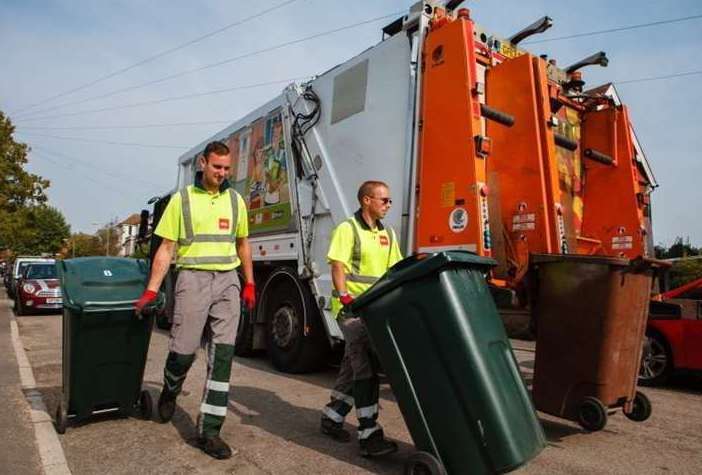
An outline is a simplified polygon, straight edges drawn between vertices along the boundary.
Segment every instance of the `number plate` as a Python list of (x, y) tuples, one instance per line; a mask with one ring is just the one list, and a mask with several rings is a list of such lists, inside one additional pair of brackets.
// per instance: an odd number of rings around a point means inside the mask
[(62, 302), (62, 298), (47, 298), (46, 300), (47, 304), (61, 304)]

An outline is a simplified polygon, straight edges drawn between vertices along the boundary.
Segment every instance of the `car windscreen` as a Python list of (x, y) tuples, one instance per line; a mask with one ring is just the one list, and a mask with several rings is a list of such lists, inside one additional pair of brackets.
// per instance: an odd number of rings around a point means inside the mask
[(56, 264), (28, 264), (28, 266), (25, 274), (27, 279), (56, 279), (57, 275)]

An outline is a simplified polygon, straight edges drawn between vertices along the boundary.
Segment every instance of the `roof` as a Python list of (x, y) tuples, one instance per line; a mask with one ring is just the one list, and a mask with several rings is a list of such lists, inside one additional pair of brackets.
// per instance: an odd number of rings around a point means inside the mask
[(139, 225), (141, 221), (141, 219), (140, 214), (135, 213), (131, 215), (127, 218), (118, 224), (121, 225)]

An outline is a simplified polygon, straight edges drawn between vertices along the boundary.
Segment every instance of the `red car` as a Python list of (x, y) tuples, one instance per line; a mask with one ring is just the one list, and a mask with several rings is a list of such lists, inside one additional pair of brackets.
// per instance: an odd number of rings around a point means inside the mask
[(702, 278), (684, 286), (661, 295), (661, 302), (651, 302), (649, 320), (647, 324), (646, 337), (639, 376), (639, 383), (643, 385), (654, 385), (663, 384), (673, 372), (680, 370), (693, 371), (702, 371)]
[(48, 263), (32, 263), (28, 265), (22, 274), (17, 284), (17, 289), (15, 303), (15, 311), (17, 315), (24, 315), (28, 313), (36, 313), (40, 311), (52, 310), (54, 311), (62, 309), (62, 296), (55, 263), (50, 262)]

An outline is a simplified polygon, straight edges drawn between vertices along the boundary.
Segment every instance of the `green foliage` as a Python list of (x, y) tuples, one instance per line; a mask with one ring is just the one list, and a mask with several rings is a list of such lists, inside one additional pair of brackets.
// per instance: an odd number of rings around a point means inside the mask
[(655, 246), (654, 249), (656, 258), (663, 259), (679, 258), (684, 257), (702, 255), (702, 248), (697, 248), (691, 245), (688, 237), (685, 241), (682, 237), (677, 237), (672, 245), (668, 248), (661, 244)]
[(702, 259), (691, 259), (685, 260), (676, 261), (673, 266), (669, 271), (669, 278), (670, 288), (673, 289), (681, 286), (696, 279), (702, 278)]
[(0, 111), (0, 250), (8, 250), (10, 254), (55, 254), (61, 250), (64, 240), (70, 235), (70, 229), (63, 215), (56, 209), (46, 205), (47, 199), (45, 191), (51, 183), (37, 175), (28, 173), (24, 168), (27, 162), (27, 155), (30, 149), (26, 144), (16, 142), (13, 137), (14, 127), (8, 118)]
[(6, 219), (0, 226), (3, 230), (3, 240), (6, 246), (16, 254), (34, 255), (45, 254), (54, 255), (62, 249), (64, 242), (70, 235), (70, 228), (61, 212), (52, 207), (44, 205), (38, 205), (29, 207), (21, 207), (12, 215), (11, 219)]
[(104, 255), (105, 249), (99, 237), (83, 233), (77, 233), (72, 235), (68, 241), (63, 253), (65, 258), (91, 256)]
[(26, 206), (36, 205), (48, 201), (44, 191), (51, 183), (38, 175), (30, 174), (24, 170), (24, 166), (27, 162), (27, 154), (30, 148), (25, 144), (16, 142), (13, 137), (14, 127), (9, 119), (0, 111), (0, 212), (11, 214)]

